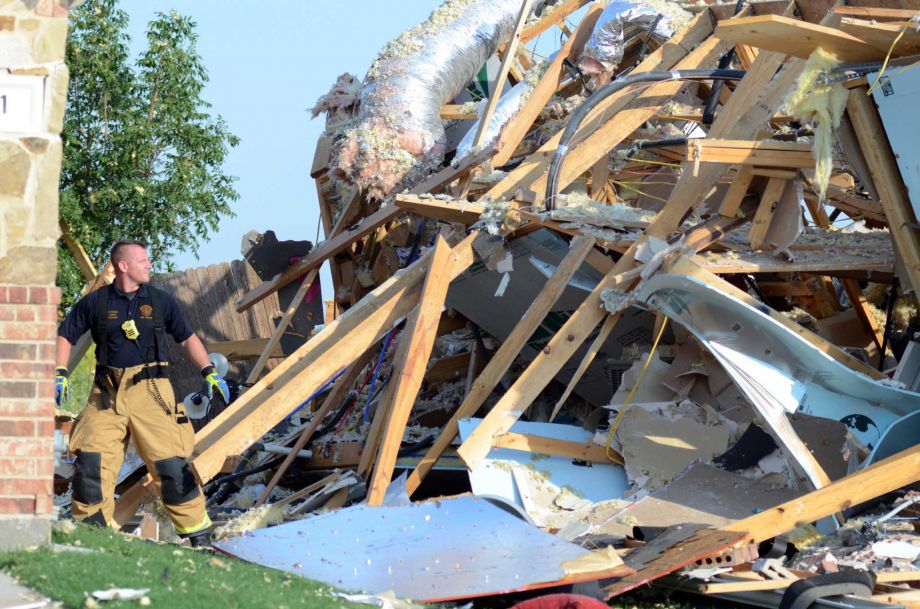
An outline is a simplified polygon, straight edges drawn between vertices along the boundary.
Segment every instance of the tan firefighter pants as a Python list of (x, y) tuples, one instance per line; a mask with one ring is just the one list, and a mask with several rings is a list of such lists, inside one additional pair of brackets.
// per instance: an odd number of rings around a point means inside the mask
[[(147, 379), (142, 365), (123, 369), (110, 369), (112, 373), (105, 382), (110, 406), (106, 407), (101, 389), (95, 384), (86, 407), (75, 422), (70, 443), (70, 450), (76, 457), (72, 486), (72, 506), (74, 519), (114, 524), (114, 492), (118, 475), (124, 459), (129, 437), (133, 437), (137, 450), (153, 477), (165, 507), (179, 534), (193, 533), (211, 526), (205, 508), (205, 497), (187, 461), (194, 448), (194, 431), (181, 403), (176, 404), (171, 384), (167, 378)], [(150, 369), (157, 370), (155, 363)]]

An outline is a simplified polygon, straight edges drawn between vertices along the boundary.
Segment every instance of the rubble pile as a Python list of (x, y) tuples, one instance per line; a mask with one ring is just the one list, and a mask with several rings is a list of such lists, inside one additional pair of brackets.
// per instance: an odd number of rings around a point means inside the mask
[[(920, 287), (920, 154), (911, 96), (920, 88), (918, 6), (867, 0), (834, 7), (822, 2), (677, 3), (564, 0), (554, 3), (448, 0), (429, 20), (387, 45), (362, 82), (344, 74), (314, 109), (328, 118), (312, 166), (326, 239), (244, 291), (228, 315), (241, 315), (286, 289), (273, 324), (235, 401), (212, 408), (197, 434), (193, 465), (206, 490), (213, 519), (227, 523), (216, 546), (225, 553), (364, 593), (439, 603), (572, 584), (604, 601), (647, 584), (761, 606), (920, 607), (920, 504), (911, 488), (920, 480), (920, 341), (916, 296)], [(335, 288), (323, 321), (280, 355), (272, 351), (327, 262)], [(116, 519), (133, 523), (153, 484), (142, 472), (123, 477)], [(562, 41), (554, 54), (539, 58), (529, 47), (546, 31)], [(484, 99), (471, 94), (487, 80)]]

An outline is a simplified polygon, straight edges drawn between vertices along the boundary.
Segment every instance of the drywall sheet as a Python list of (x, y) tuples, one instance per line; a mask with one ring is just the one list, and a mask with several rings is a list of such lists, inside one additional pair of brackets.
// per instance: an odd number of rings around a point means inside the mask
[(564, 577), (562, 563), (586, 556), (589, 552), (581, 547), (557, 538), (527, 523), (484, 500), (467, 495), (454, 498), (396, 507), (370, 507), (359, 505), (257, 531), (215, 543), (219, 550), (247, 561), (321, 581), (337, 588), (371, 593), (394, 592), (397, 597), (429, 602), (468, 598), (509, 591), (553, 585)]
[[(584, 502), (593, 503), (621, 499), (629, 485), (623, 467), (615, 464), (577, 462), (569, 458), (494, 447), (482, 463), (469, 474), (473, 493), (480, 496), (498, 496), (523, 508), (538, 526), (561, 528), (565, 523), (567, 514), (573, 514), (585, 507)], [(592, 441), (593, 434), (579, 427), (559, 424), (519, 421), (511, 427), (510, 432), (587, 444)], [(483, 419), (472, 418), (459, 421), (460, 438), (465, 441)]]

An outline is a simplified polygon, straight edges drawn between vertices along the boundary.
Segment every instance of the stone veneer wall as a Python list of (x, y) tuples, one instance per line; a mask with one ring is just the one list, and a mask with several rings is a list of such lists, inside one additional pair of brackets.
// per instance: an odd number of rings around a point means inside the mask
[[(53, 491), (54, 386), (53, 382), (57, 313), (60, 291), (55, 287), (56, 267), (56, 242), (59, 236), (58, 195), (62, 148), (60, 136), (63, 124), (68, 75), (64, 61), (67, 29), (67, 10), (73, 3), (63, 0), (0, 0), (0, 548), (33, 545), (49, 541)], [(12, 95), (23, 81), (31, 81), (33, 106), (21, 103), (23, 98)], [(18, 121), (23, 107), (34, 107), (29, 120)]]

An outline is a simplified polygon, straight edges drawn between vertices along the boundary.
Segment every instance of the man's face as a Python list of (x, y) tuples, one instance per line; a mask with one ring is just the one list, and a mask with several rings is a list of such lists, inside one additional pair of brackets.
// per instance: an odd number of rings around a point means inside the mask
[(121, 249), (121, 259), (117, 264), (119, 271), (134, 282), (140, 284), (147, 284), (150, 280), (150, 272), (152, 268), (146, 249), (140, 246), (134, 245), (129, 245)]

